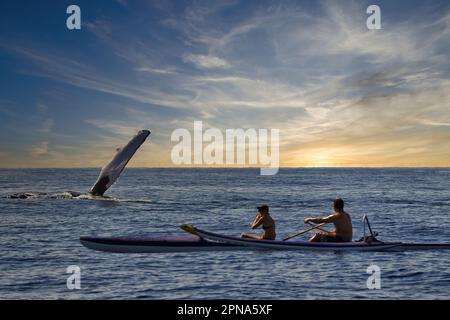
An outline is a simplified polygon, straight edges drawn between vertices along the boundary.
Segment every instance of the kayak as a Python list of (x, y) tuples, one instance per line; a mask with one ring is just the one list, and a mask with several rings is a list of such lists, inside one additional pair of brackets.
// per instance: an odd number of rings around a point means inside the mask
[[(203, 237), (195, 236), (167, 237), (80, 237), (81, 244), (87, 248), (98, 251), (114, 253), (145, 253), (178, 252), (211, 251), (246, 250), (294, 249), (297, 250), (332, 250), (336, 251), (361, 250), (383, 250), (397, 246), (400, 243), (378, 244), (369, 245), (363, 242), (359, 243), (314, 243), (302, 241), (292, 241), (288, 242), (278, 241), (243, 239), (233, 237), (221, 236), (197, 229)], [(239, 243), (230, 243), (235, 241), (239, 239)], [(232, 240), (227, 238), (235, 238)]]
[(81, 244), (90, 249), (98, 251), (117, 253), (146, 253), (169, 252), (213, 251), (218, 251), (246, 249), (253, 249), (246, 247), (219, 242), (209, 241), (196, 236), (182, 236), (180, 237), (81, 237), (80, 240)]
[[(81, 237), (80, 242), (86, 247), (93, 250), (118, 253), (142, 253), (175, 252), (212, 251), (241, 250), (303, 250), (334, 251), (400, 251), (450, 249), (450, 244), (440, 243), (417, 243), (385, 242), (381, 241), (376, 238), (378, 234), (372, 230), (368, 218), (364, 215), (364, 227), (363, 238), (359, 241), (339, 243), (325, 242), (285, 241), (312, 229), (317, 228), (322, 225), (317, 225), (302, 232), (288, 237), (282, 241), (272, 240), (265, 240), (245, 239), (237, 237), (223, 235), (199, 229), (191, 225), (182, 225), (181, 227), (184, 231), (193, 234), (189, 236), (173, 237)], [(366, 235), (365, 225), (368, 227), (370, 234)]]
[(380, 241), (368, 242), (363, 241), (357, 242), (356, 241), (350, 242), (319, 242), (297, 241), (264, 240), (251, 239), (222, 235), (199, 229), (191, 225), (182, 225), (181, 228), (185, 231), (209, 241), (214, 241), (229, 245), (244, 246), (249, 248), (260, 249), (293, 250), (306, 250), (329, 251), (380, 251), (392, 249), (404, 245), (400, 242), (384, 242)]
[[(302, 241), (271, 241), (234, 238), (220, 235), (221, 241), (217, 241), (205, 240), (198, 236), (160, 237), (81, 237), (80, 242), (87, 248), (98, 251), (117, 253), (147, 253), (213, 251), (248, 250), (281, 249), (351, 251), (406, 251), (450, 249), (450, 244), (426, 243), (403, 243), (399, 242), (393, 243), (373, 243), (369, 244), (365, 242), (337, 243), (313, 243)], [(228, 238), (245, 242), (245, 244), (230, 244)], [(205, 237), (210, 238), (211, 233), (195, 228)], [(213, 238), (217, 238), (216, 234)], [(251, 244), (247, 244), (250, 240)]]

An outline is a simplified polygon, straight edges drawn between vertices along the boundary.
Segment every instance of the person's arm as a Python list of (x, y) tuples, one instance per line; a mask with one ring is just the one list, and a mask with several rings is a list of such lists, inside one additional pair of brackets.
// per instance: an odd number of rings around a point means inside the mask
[(307, 223), (311, 222), (314, 223), (318, 224), (323, 223), (331, 223), (335, 221), (338, 217), (336, 214), (333, 214), (324, 218), (308, 218), (304, 219), (304, 222)]
[(259, 227), (263, 222), (264, 217), (261, 215), (257, 215), (251, 227), (251, 229), (255, 229)]

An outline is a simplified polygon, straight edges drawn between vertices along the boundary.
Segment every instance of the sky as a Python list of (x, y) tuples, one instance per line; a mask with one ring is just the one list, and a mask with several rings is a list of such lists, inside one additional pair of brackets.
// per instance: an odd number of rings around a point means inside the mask
[[(136, 167), (173, 167), (170, 154), (174, 144), (170, 139), (172, 131), (179, 128), (193, 129), (193, 121), (203, 121), (204, 128), (280, 128), (280, 161), (282, 166), (297, 167), (397, 167), (450, 166), (450, 1), (409, 1), (160, 1), (105, 0), (91, 1), (18, 1), (0, 1), (0, 167), (102, 167), (112, 157), (115, 149), (123, 145), (140, 129), (149, 129), (153, 133), (129, 164)], [(68, 30), (66, 7), (76, 3), (81, 9), (81, 30)], [(381, 8), (381, 30), (368, 30), (366, 8), (373, 3)]]

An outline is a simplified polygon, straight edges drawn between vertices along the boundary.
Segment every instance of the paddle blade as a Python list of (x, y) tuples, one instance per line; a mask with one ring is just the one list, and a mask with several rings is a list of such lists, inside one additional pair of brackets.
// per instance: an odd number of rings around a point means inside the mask
[(198, 236), (196, 229), (194, 226), (187, 224), (183, 224), (185, 225), (181, 225), (180, 228), (185, 231), (194, 235), (197, 235)]

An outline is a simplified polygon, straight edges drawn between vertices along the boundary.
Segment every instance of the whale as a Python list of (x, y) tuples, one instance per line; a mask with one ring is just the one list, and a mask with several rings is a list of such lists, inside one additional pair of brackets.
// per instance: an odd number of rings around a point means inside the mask
[(44, 192), (21, 192), (10, 195), (9, 198), (14, 199), (25, 199), (42, 197), (51, 198), (76, 198), (85, 197), (86, 195), (94, 197), (104, 197), (104, 193), (116, 182), (129, 162), (133, 157), (137, 151), (146, 140), (151, 133), (149, 130), (140, 130), (124, 147), (116, 149), (116, 152), (111, 161), (101, 169), (100, 173), (96, 181), (89, 191), (84, 193), (73, 191), (68, 191), (61, 193), (51, 194)]

